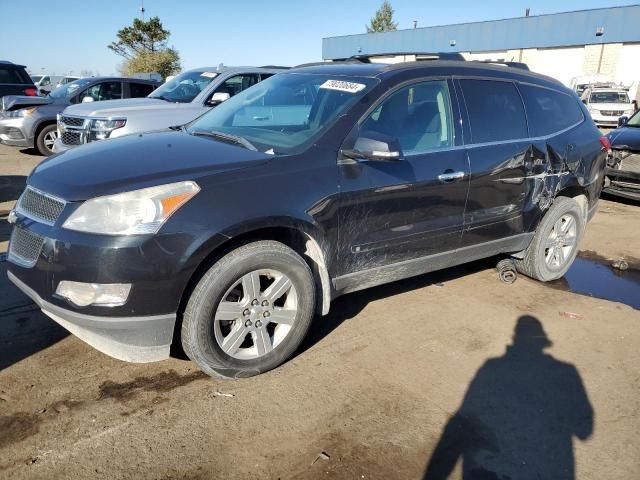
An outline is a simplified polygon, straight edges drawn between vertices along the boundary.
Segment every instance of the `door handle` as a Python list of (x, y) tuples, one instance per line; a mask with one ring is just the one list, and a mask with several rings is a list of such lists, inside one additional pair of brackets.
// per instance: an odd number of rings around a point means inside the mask
[(451, 183), (464, 178), (465, 174), (463, 171), (454, 172), (451, 170), (447, 170), (442, 174), (438, 176), (438, 180), (441, 182), (446, 183)]

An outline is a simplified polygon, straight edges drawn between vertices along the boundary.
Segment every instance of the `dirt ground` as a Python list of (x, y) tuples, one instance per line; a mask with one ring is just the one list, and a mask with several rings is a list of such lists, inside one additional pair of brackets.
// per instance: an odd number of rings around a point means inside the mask
[[(640, 283), (640, 207), (610, 198), (603, 200), (581, 246), (582, 255), (569, 279), (546, 285), (520, 277), (512, 286), (498, 282), (492, 259), (345, 296), (333, 302), (329, 317), (317, 318), (310, 336), (295, 357), (274, 372), (234, 382), (206, 378), (188, 361), (176, 359), (145, 365), (125, 364), (99, 353), (58, 327), (7, 281), (5, 262), (0, 262), (0, 478), (13, 479), (291, 479), (461, 479), (637, 479), (640, 471)], [(41, 157), (0, 146), (0, 173), (17, 185)], [(621, 273), (609, 267), (612, 259), (626, 258), (631, 269)], [(9, 225), (0, 217), (0, 252), (6, 247)], [(627, 301), (627, 305), (570, 291), (582, 288), (598, 296)], [(10, 199), (0, 199), (0, 211), (11, 206)], [(479, 468), (475, 460), (496, 468)]]

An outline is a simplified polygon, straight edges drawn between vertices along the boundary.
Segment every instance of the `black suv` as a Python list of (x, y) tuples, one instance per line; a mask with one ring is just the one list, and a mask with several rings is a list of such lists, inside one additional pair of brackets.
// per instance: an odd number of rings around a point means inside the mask
[(25, 70), (26, 67), (22, 65), (18, 65), (8, 61), (0, 60), (0, 98), (7, 95), (16, 95), (37, 96), (38, 94), (37, 89), (32, 80)]
[(173, 338), (179, 339), (187, 355), (206, 373), (226, 377), (245, 377), (272, 369), (292, 355), (304, 337), (315, 314), (327, 314), (332, 299), (346, 293), (497, 254), (511, 255), (522, 273), (545, 282), (563, 276), (574, 259), (588, 220), (596, 211), (608, 146), (576, 95), (555, 80), (517, 68), (468, 62), (438, 60), (388, 65), (354, 61), (303, 67), (278, 74), (240, 93), (185, 127), (94, 143), (51, 157), (35, 168), (10, 220), (15, 223), (9, 248), (9, 277), (48, 315), (94, 347), (119, 359), (139, 362), (167, 358)]

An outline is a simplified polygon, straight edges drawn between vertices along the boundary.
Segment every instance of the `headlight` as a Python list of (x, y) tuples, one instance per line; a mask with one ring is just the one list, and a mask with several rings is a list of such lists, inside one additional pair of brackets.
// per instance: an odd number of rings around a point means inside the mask
[(589, 106), (588, 111), (592, 114), (600, 114), (600, 111), (597, 109), (590, 107)]
[(20, 118), (29, 116), (33, 114), (37, 109), (37, 107), (31, 107), (29, 108), (24, 108), (12, 111), (6, 112), (5, 114), (7, 118)]
[(126, 124), (126, 118), (120, 118), (118, 119), (96, 119), (92, 120), (90, 124), (90, 129), (95, 140), (102, 140), (108, 138), (112, 131), (125, 126)]
[(194, 181), (185, 181), (137, 190), (114, 195), (99, 197), (84, 202), (63, 224), (63, 228), (84, 232), (108, 235), (119, 235), (152, 234), (157, 232), (170, 216), (201, 190)]

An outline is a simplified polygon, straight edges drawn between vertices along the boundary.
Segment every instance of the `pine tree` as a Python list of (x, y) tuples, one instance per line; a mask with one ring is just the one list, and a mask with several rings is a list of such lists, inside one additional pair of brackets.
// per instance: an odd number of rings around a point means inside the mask
[(393, 17), (394, 11), (390, 3), (386, 0), (385, 0), (381, 6), (376, 12), (375, 16), (370, 21), (370, 25), (366, 26), (367, 33), (382, 32), (395, 31), (397, 28), (397, 23), (393, 21)]

